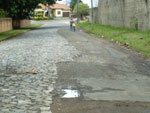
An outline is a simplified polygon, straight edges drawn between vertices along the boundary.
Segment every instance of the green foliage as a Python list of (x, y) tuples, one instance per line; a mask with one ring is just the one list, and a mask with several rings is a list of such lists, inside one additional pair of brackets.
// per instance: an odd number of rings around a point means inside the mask
[[(89, 13), (89, 6), (88, 5), (81, 2), (80, 4), (79, 2), (79, 14), (81, 18), (84, 16), (88, 15)], [(77, 14), (77, 5), (76, 5), (73, 11), (74, 14)]]
[(2, 9), (0, 9), (0, 18), (3, 17), (7, 17), (8, 15), (8, 13)]
[[(38, 17), (36, 16), (32, 19), (37, 20), (48, 20), (50, 19), (47, 17)], [(54, 18), (50, 18), (52, 20)]]
[(4, 11), (8, 12), (8, 16), (13, 18), (14, 19), (24, 19), (29, 18), (31, 14), (37, 6), (39, 3), (48, 4), (50, 5), (51, 4), (55, 3), (55, 0), (6, 0), (8, 1), (4, 0), (0, 0), (0, 6)]
[(83, 22), (85, 23), (80, 23), (79, 26), (88, 32), (94, 34), (95, 36), (104, 38), (111, 41), (120, 42), (122, 45), (127, 46), (137, 51), (139, 51), (143, 53), (146, 57), (150, 57), (150, 31), (138, 31), (133, 29), (121, 28), (109, 26), (106, 26), (98, 24), (94, 24), (93, 30), (91, 27), (91, 23), (87, 22)]
[[(76, 4), (77, 4), (77, 0), (72, 0), (70, 4), (70, 7), (73, 11)], [(80, 0), (79, 0), (79, 2), (83, 2)]]
[(38, 17), (36, 16), (32, 19), (37, 20), (42, 20), (44, 18), (42, 17)]
[(36, 17), (43, 17), (43, 12), (39, 12), (34, 15)]

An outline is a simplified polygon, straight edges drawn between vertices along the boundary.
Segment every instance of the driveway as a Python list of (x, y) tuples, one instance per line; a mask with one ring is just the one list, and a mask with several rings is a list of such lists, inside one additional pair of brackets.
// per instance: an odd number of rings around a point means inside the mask
[(12, 39), (0, 42), (0, 107), (0, 113), (128, 113), (150, 113), (150, 61), (142, 59), (139, 54), (128, 49), (113, 44), (102, 39), (99, 39), (86, 33), (79, 29), (75, 32), (69, 31), (69, 20), (56, 20), (52, 21), (32, 22), (35, 23), (43, 23), (44, 26)]

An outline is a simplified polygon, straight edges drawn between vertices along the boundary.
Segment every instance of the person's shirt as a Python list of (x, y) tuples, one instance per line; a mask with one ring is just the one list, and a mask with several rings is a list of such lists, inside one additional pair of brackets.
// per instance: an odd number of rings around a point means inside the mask
[(70, 20), (70, 24), (72, 25), (74, 21), (72, 20)]
[(72, 24), (74, 28), (76, 25), (75, 23)]

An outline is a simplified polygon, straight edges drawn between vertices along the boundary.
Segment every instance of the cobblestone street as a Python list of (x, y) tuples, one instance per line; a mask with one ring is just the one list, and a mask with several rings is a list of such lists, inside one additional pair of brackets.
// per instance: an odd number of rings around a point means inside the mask
[(78, 55), (80, 53), (76, 49), (68, 44), (68, 42), (57, 33), (57, 27), (64, 26), (66, 22), (65, 20), (61, 23), (52, 21), (46, 22), (41, 22), (45, 25), (40, 28), (26, 33), (20, 36), (18, 36), (12, 39), (0, 42), (0, 99), (0, 113), (51, 113), (50, 104), (53, 102), (52, 99), (53, 84), (56, 82), (57, 76), (57, 70), (56, 63), (61, 62), (69, 61), (73, 61), (73, 57)]
[(33, 25), (39, 23), (44, 25), (37, 29), (25, 33), (16, 37), (0, 42), (0, 113), (150, 113), (150, 61), (139, 56), (139, 53), (123, 46), (117, 45), (100, 38), (97, 38), (83, 31), (78, 26), (75, 33), (69, 30), (69, 20), (65, 19), (62, 20), (58, 19), (57, 20), (45, 21), (32, 21)]

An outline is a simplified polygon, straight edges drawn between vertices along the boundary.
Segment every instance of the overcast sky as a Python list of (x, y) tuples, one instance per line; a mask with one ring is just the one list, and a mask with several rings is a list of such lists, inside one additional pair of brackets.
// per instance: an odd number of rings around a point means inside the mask
[[(91, 5), (91, 0), (82, 0), (84, 4), (85, 3), (88, 4), (90, 7)], [(98, 0), (93, 0), (93, 5), (94, 7), (98, 7)], [(72, 0), (67, 0), (70, 1)]]
[(90, 1), (92, 0), (82, 0), (84, 4), (85, 3), (88, 4), (90, 7), (91, 2)]
[[(84, 4), (85, 3), (88, 4), (90, 7), (91, 5), (91, 0), (82, 0)], [(96, 7), (98, 6), (98, 0), (93, 0), (93, 6)]]

